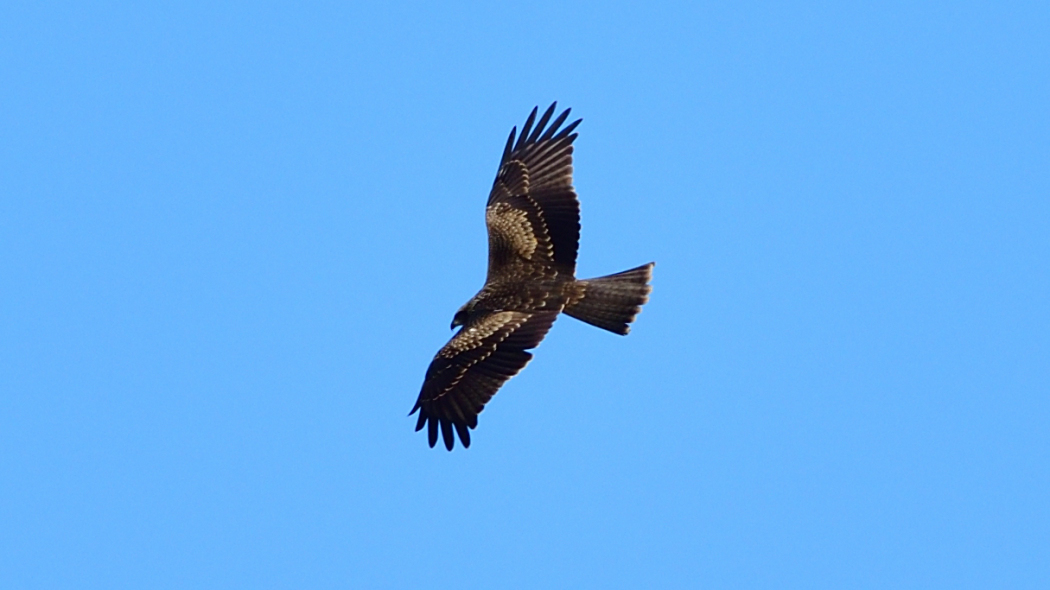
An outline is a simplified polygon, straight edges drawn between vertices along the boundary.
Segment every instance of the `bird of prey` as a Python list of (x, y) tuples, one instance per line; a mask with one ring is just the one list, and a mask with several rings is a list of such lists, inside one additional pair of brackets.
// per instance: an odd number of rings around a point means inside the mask
[(485, 209), (490, 254), (484, 287), (455, 313), (451, 328), (462, 327), (436, 355), (427, 370), (420, 394), (410, 415), (419, 412), (416, 432), (427, 426), (430, 447), (436, 446), (439, 428), (447, 450), (454, 448), (453, 428), (465, 448), (470, 446), (470, 430), (476, 428), (478, 415), (504, 382), (519, 372), (533, 356), (526, 350), (537, 347), (561, 312), (590, 324), (626, 336), (630, 324), (648, 300), (653, 263), (608, 276), (585, 280), (574, 278), (579, 236), (579, 206), (572, 179), (573, 132), (582, 120), (561, 127), (571, 111), (567, 109), (551, 121), (557, 104), (553, 103), (536, 122), (538, 108), (533, 109), (516, 139), (516, 126), (510, 132)]

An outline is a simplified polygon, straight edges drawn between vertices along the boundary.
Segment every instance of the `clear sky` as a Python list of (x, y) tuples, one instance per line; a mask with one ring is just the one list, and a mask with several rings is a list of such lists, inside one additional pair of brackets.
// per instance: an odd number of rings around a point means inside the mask
[[(1050, 6), (1045, 2), (884, 2), (482, 3), (46, 3), (11, 1), (0, 6), (0, 588), (1049, 588), (1050, 572)], [(469, 450), (430, 449), (409, 416), (431, 356), (447, 341), (453, 312), (483, 284), (487, 257), (483, 209), (508, 130), (554, 99), (583, 118), (574, 163), (583, 216), (578, 275), (588, 278), (656, 260), (653, 296), (626, 339), (562, 317), (524, 370), (485, 409)]]

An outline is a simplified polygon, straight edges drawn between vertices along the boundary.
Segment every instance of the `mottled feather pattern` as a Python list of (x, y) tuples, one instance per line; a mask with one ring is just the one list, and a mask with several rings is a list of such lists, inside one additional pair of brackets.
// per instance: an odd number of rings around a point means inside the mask
[(538, 206), (528, 195), (509, 197), (488, 207), (486, 213), (486, 222), (488, 227), (490, 254), (488, 277), (497, 277), (511, 267), (516, 267), (517, 272), (540, 276), (549, 275), (550, 262), (553, 258), (553, 248), (547, 228)]
[(437, 358), (448, 359), (451, 363), (445, 367), (432, 365), (430, 369), (436, 369), (433, 374), (428, 370), (427, 379), (439, 379), (442, 372), (451, 370), (455, 371), (455, 375), (445, 387), (432, 392), (427, 401), (433, 401), (441, 398), (458, 383), (470, 368), (490, 357), (501, 343), (530, 316), (520, 312), (498, 312), (484, 317), (463, 327), (437, 354)]
[[(546, 230), (551, 256), (542, 261), (561, 274), (574, 276), (579, 234), (579, 204), (572, 186), (572, 145), (577, 136), (573, 131), (582, 120), (577, 120), (559, 131), (560, 126), (568, 117), (570, 109), (563, 111), (548, 128), (544, 128), (557, 106), (553, 103), (532, 129), (537, 109), (533, 110), (515, 144), (515, 130), (511, 131), (494, 185), (487, 205), (503, 202), (529, 210), (532, 218), (539, 218)], [(490, 249), (490, 256), (499, 256)]]
[[(464, 447), (469, 447), (469, 434), (459, 426), (476, 427), (478, 414), (504, 382), (521, 370), (533, 356), (524, 349), (536, 347), (557, 317), (557, 311), (545, 311), (530, 314), (521, 312), (501, 312), (485, 316), (475, 323), (465, 325), (449, 343), (438, 352), (428, 370), (423, 389), (413, 411), (421, 412), (415, 430), (420, 430), (429, 423), (430, 446), (436, 444), (439, 425), (443, 436), (454, 425)], [(448, 438), (443, 439), (450, 451), (453, 444)]]

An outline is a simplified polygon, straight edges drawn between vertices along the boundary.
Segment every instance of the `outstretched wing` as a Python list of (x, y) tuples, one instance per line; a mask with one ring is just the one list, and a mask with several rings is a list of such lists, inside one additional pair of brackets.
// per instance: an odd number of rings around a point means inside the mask
[(410, 415), (418, 410), (417, 432), (428, 424), (429, 445), (435, 447), (440, 427), (446, 448), (451, 451), (454, 445), (453, 427), (457, 433), (464, 448), (470, 446), (469, 429), (476, 428), (478, 415), (504, 382), (519, 372), (533, 356), (525, 350), (536, 347), (549, 330), (557, 315), (556, 311), (532, 312), (503, 311), (484, 316), (464, 326), (437, 354), (428, 368), (421, 393)]
[(577, 120), (559, 131), (571, 109), (567, 109), (548, 125), (556, 107), (555, 102), (547, 110), (533, 128), (538, 109), (533, 109), (515, 142), (516, 128), (512, 129), (505, 148), (497, 175), (487, 203), (486, 216), (489, 238), (488, 282), (506, 275), (551, 277), (556, 274), (574, 276), (579, 237), (579, 205), (572, 183), (572, 144), (578, 134), (572, 132), (582, 120)]

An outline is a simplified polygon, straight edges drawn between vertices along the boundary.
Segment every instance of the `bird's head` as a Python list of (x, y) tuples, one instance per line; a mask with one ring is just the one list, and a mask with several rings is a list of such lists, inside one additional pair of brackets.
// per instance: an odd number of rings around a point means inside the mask
[(452, 321), (450, 329), (455, 329), (456, 327), (464, 325), (468, 319), (468, 312), (466, 304), (456, 312)]

